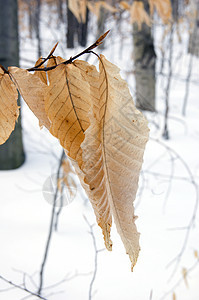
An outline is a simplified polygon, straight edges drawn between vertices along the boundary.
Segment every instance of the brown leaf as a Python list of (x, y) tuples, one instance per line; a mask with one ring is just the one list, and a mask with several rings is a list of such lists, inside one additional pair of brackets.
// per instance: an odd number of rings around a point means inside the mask
[(78, 161), (78, 156), (81, 157), (80, 146), (84, 139), (84, 133), (89, 125), (88, 113), (90, 106), (89, 89), (89, 85), (82, 77), (80, 70), (73, 64), (69, 64), (67, 65), (60, 65), (55, 69), (51, 71), (51, 76), (50, 83), (45, 98), (45, 105), (47, 114), (51, 122), (50, 131), (54, 136), (58, 138), (63, 148), (67, 150), (69, 157)]
[(44, 95), (46, 91), (47, 86), (41, 80), (36, 73), (32, 74), (30, 73), (26, 70), (15, 67), (9, 67), (8, 69), (11, 77), (16, 86), (24, 100), (35, 115), (38, 118), (40, 126), (45, 126), (48, 130), (50, 126), (50, 123), (45, 111), (44, 100)]
[(81, 22), (80, 8), (79, 4), (79, 0), (68, 0), (68, 7), (73, 14), (75, 16), (79, 23)]
[(187, 274), (187, 269), (186, 268), (182, 268), (182, 273), (185, 284), (187, 288), (189, 287), (187, 277), (188, 272)]
[(125, 9), (126, 10), (130, 10), (130, 6), (128, 2), (124, 1), (120, 1), (120, 3), (119, 3), (121, 8)]
[(120, 77), (119, 70), (116, 66), (112, 64), (101, 55), (100, 72), (100, 102), (94, 106), (94, 115), (100, 124), (101, 136), (101, 145), (104, 169), (109, 201), (116, 226), (124, 245), (132, 263), (132, 270), (136, 262), (139, 252), (139, 234), (136, 229), (133, 202), (135, 199), (138, 186), (139, 175), (142, 164), (145, 145), (148, 139), (149, 130), (147, 126), (147, 122), (143, 115), (135, 107), (126, 82)]
[(158, 14), (161, 18), (163, 22), (163, 23), (167, 24), (172, 18), (172, 8), (170, 0), (149, 0), (150, 10), (151, 16), (154, 12), (155, 7), (156, 9)]
[[(108, 250), (112, 250), (112, 242), (110, 238), (110, 231), (112, 223), (112, 219), (108, 197), (106, 184), (106, 180), (104, 170), (102, 153), (101, 144), (101, 135), (100, 131), (99, 123), (93, 115), (91, 110), (89, 116), (91, 126), (85, 131), (85, 139), (81, 145), (82, 151), (82, 157), (83, 163), (81, 167), (81, 171), (79, 170), (78, 174), (81, 180), (81, 182), (90, 200), (94, 210), (97, 220), (98, 225), (102, 228), (102, 230), (104, 237), (105, 245)], [(83, 61), (77, 61), (73, 62), (81, 71), (82, 75), (89, 84), (90, 86), (90, 94), (92, 105), (100, 105), (100, 86), (101, 82), (99, 77), (99, 73), (96, 68)]]
[(14, 130), (15, 126), (15, 122), (17, 121), (19, 114), (19, 108), (17, 104), (18, 94), (17, 90), (15, 86), (11, 80), (8, 74), (5, 74), (2, 68), (0, 66), (0, 145), (4, 143), (9, 137), (12, 131)]
[(106, 2), (104, 1), (99, 1), (101, 6), (102, 7), (103, 7), (107, 10), (112, 13), (114, 13), (118, 12), (118, 9), (112, 6)]
[[(44, 71), (35, 71), (35, 75), (39, 77), (43, 83), (47, 85), (47, 81), (46, 72)], [(41, 56), (37, 61), (35, 65), (36, 66), (40, 64), (43, 60)], [(43, 68), (43, 65), (42, 65), (38, 68)]]
[(151, 24), (150, 16), (147, 13), (144, 8), (144, 6), (143, 2), (138, 1), (134, 1), (131, 7), (130, 12), (131, 19), (131, 23), (136, 23), (138, 24), (138, 28), (141, 29), (141, 27), (142, 23), (146, 23), (149, 27)]
[(79, 7), (81, 22), (84, 23), (86, 22), (86, 16), (87, 4), (87, 0), (79, 0)]

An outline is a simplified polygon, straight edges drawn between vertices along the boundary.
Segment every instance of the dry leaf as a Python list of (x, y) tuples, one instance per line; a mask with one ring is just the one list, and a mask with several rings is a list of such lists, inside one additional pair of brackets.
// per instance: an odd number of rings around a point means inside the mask
[[(43, 83), (47, 85), (47, 79), (46, 72), (44, 71), (35, 71), (35, 75), (36, 75), (40, 78)], [(37, 61), (35, 65), (36, 66), (40, 64), (43, 60), (41, 56)], [(43, 68), (45, 66), (41, 65), (39, 68)]]
[(95, 15), (96, 15), (97, 19), (99, 19), (100, 15), (100, 9), (101, 5), (99, 0), (99, 2), (92, 2), (88, 1), (87, 4), (88, 9)]
[(154, 12), (154, 8), (156, 8), (158, 14), (161, 18), (162, 20), (165, 24), (172, 20), (172, 8), (170, 0), (149, 0), (150, 8), (150, 10), (151, 16)]
[(107, 10), (112, 13), (116, 13), (118, 10), (118, 9), (112, 6), (106, 2), (104, 1), (99, 1), (101, 7), (103, 7)]
[(112, 6), (106, 2), (104, 1), (92, 2), (88, 1), (87, 4), (88, 9), (94, 14), (98, 17), (96, 18), (99, 19), (100, 15), (100, 11), (101, 7), (102, 7), (112, 13), (116, 13), (118, 10), (118, 9)]
[(111, 208), (118, 232), (121, 238), (132, 263), (132, 270), (136, 263), (140, 248), (139, 245), (139, 235), (135, 224), (135, 220), (133, 202), (135, 198), (138, 186), (139, 175), (143, 160), (145, 145), (148, 139), (149, 131), (145, 117), (135, 107), (126, 82), (120, 77), (119, 68), (112, 64), (101, 55), (100, 75), (103, 79), (101, 85), (102, 92), (101, 97), (101, 107), (96, 110), (95, 115), (100, 124), (102, 132), (101, 139), (102, 149), (107, 186)]
[[(108, 198), (104, 169), (102, 153), (101, 140), (101, 132), (99, 132), (100, 128), (98, 122), (92, 113), (92, 107), (89, 116), (91, 124), (85, 133), (85, 139), (81, 145), (82, 151), (82, 157), (83, 163), (81, 167), (81, 171), (79, 170), (78, 174), (81, 180), (81, 182), (89, 198), (94, 209), (98, 224), (102, 229), (104, 237), (105, 245), (108, 250), (112, 250), (112, 242), (110, 238), (110, 231), (112, 223), (112, 220)], [(100, 87), (101, 81), (100, 81), (99, 73), (96, 68), (83, 61), (74, 61), (75, 65), (81, 70), (82, 75), (89, 84), (90, 86), (90, 94), (92, 105), (98, 104), (99, 106), (101, 100), (100, 95)]]
[(84, 23), (86, 22), (86, 18), (87, 4), (87, 0), (79, 0), (79, 7), (81, 22)]
[(172, 297), (173, 300), (176, 300), (176, 296), (175, 292), (173, 292)]
[(131, 24), (132, 23), (136, 23), (138, 24), (138, 28), (141, 29), (141, 27), (142, 23), (146, 23), (149, 27), (151, 24), (150, 16), (147, 13), (144, 8), (144, 6), (143, 2), (135, 1), (134, 1), (130, 9)]
[[(85, 139), (81, 145), (83, 163), (79, 174), (84, 180), (85, 184), (89, 185), (91, 202), (94, 208), (96, 216), (100, 213), (106, 225), (111, 226), (111, 217), (109, 211), (109, 205), (114, 218), (117, 229), (132, 263), (132, 269), (136, 262), (139, 252), (139, 234), (136, 227), (133, 204), (136, 194), (145, 145), (148, 139), (148, 132), (147, 121), (143, 116), (135, 107), (126, 83), (119, 75), (119, 69), (101, 56), (100, 71), (100, 75), (91, 67), (84, 70), (84, 64), (80, 65), (80, 62), (73, 62), (82, 70), (82, 75), (89, 82), (91, 91), (92, 106), (90, 114), (90, 125), (85, 134)], [(109, 235), (110, 228), (107, 227), (108, 241), (110, 241)], [(95, 204), (97, 197), (100, 199), (99, 205)], [(95, 190), (97, 196), (95, 199)], [(97, 217), (98, 221), (101, 218)]]
[(75, 16), (79, 23), (81, 22), (80, 12), (79, 1), (80, 0), (68, 0), (68, 7), (73, 14)]
[(15, 122), (17, 121), (19, 114), (19, 108), (17, 104), (18, 94), (17, 90), (15, 86), (11, 80), (8, 74), (5, 74), (2, 68), (0, 66), (0, 145), (4, 143), (9, 137), (12, 131), (14, 130), (15, 126)]
[(69, 175), (70, 173), (75, 174), (69, 161), (69, 159), (65, 159), (62, 163), (62, 166), (63, 174), (58, 180), (58, 188), (61, 193), (63, 188), (63, 182), (64, 184), (68, 190), (69, 194), (71, 198), (74, 198), (76, 194), (77, 186), (75, 180), (70, 176)]
[(199, 259), (198, 251), (196, 250), (194, 250), (194, 257), (197, 259)]
[(132, 6), (128, 5), (130, 4), (125, 1), (120, 1), (120, 3), (119, 3), (121, 8), (125, 9), (126, 10), (130, 10), (130, 7)]
[(182, 273), (185, 284), (188, 289), (189, 285), (188, 287), (187, 275), (187, 269), (186, 268), (182, 268)]
[(44, 126), (49, 129), (50, 125), (50, 123), (46, 114), (44, 104), (44, 96), (47, 87), (36, 74), (31, 74), (26, 70), (15, 67), (9, 67), (8, 69), (11, 77), (16, 86), (24, 100), (35, 115), (38, 118), (40, 126)]
[(60, 65), (55, 69), (51, 71), (51, 76), (50, 83), (45, 98), (45, 106), (47, 114), (51, 122), (50, 132), (59, 139), (60, 143), (67, 152), (70, 158), (77, 160), (77, 156), (81, 156), (80, 146), (84, 139), (84, 132), (89, 126), (88, 112), (90, 107), (89, 86), (87, 82), (82, 78), (80, 70), (73, 64), (69, 64), (67, 65)]

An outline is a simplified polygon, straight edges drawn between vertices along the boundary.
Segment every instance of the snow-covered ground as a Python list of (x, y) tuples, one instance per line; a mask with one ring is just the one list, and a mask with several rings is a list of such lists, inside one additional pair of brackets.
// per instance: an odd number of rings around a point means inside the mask
[[(199, 131), (198, 127), (199, 109), (198, 100), (199, 60), (194, 57), (186, 117), (181, 114), (185, 90), (186, 79), (190, 57), (187, 53), (187, 36), (183, 31), (181, 44), (179, 44), (175, 35), (173, 54), (173, 75), (170, 90), (169, 141), (160, 138), (163, 130), (165, 89), (167, 78), (161, 75), (157, 75), (157, 101), (158, 113), (147, 113), (152, 138), (147, 144), (136, 204), (137, 225), (140, 233), (141, 252), (133, 273), (130, 270), (130, 262), (114, 226), (112, 230), (113, 252), (99, 251), (97, 257), (97, 272), (93, 287), (92, 299), (100, 300), (161, 299), (174, 299), (173, 291), (176, 295), (176, 299), (185, 300), (199, 300), (199, 266), (197, 262), (199, 258), (199, 219), (197, 210), (199, 174), (198, 150), (199, 146)], [(45, 129), (40, 130), (36, 119), (23, 102), (22, 107), (23, 126), (26, 161), (22, 167), (13, 171), (0, 171), (0, 239), (1, 243), (0, 266), (0, 275), (19, 285), (25, 281), (27, 288), (36, 293), (39, 277), (39, 272), (45, 249), (52, 207), (43, 197), (42, 188), (45, 181), (50, 175), (56, 173), (59, 158), (61, 154), (61, 149), (57, 141)], [(96, 224), (94, 213), (78, 183), (78, 194), (71, 204), (64, 207), (59, 218), (58, 231), (53, 233), (49, 254), (44, 274), (44, 287), (43, 294), (47, 299), (58, 300), (89, 299), (89, 290), (95, 267), (95, 250), (90, 228), (84, 218), (85, 215), (90, 224)], [(121, 68), (123, 76), (127, 79), (133, 95), (135, 94), (133, 72), (131, 28), (125, 21), (119, 30), (113, 21), (108, 25), (112, 30), (106, 42), (106, 49), (100, 51)], [(67, 57), (79, 52), (78, 48), (71, 51), (65, 48), (63, 28), (51, 28), (47, 20), (42, 23), (45, 30), (43, 49), (44, 57), (56, 42), (61, 41), (55, 54)], [(31, 41), (23, 34), (21, 40), (21, 62), (24, 67), (29, 65), (25, 59), (36, 60), (36, 41)], [(0, 300), (26, 299), (27, 293), (14, 288), (0, 280)], [(160, 52), (162, 29), (158, 27), (155, 32), (156, 51), (158, 60), (157, 71), (159, 70), (161, 56)], [(103, 239), (100, 228), (95, 225), (93, 231), (98, 250), (104, 249)], [(169, 48), (165, 54), (166, 56), (164, 74), (168, 72)], [(92, 43), (95, 39), (92, 30), (94, 22), (90, 26), (91, 33), (88, 40)], [(122, 43), (118, 30), (123, 34)], [(91, 58), (91, 62), (96, 62), (95, 58)]]

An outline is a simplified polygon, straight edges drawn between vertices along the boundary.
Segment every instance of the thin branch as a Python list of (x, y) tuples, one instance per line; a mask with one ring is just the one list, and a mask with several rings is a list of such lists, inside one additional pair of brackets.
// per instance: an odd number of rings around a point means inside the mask
[(21, 285), (16, 284), (9, 280), (8, 280), (4, 277), (0, 275), (0, 279), (14, 287), (24, 291), (30, 294), (29, 296), (35, 296), (41, 299), (46, 300), (48, 299), (44, 297), (43, 297), (37, 293), (35, 293), (31, 291), (25, 287), (19, 286)]
[(94, 262), (94, 270), (92, 278), (90, 283), (89, 290), (89, 295), (88, 299), (91, 300), (92, 298), (93, 290), (93, 286), (96, 278), (98, 263), (98, 254), (105, 249), (99, 249), (98, 251), (97, 247), (96, 240), (93, 230), (94, 223), (92, 226), (89, 222), (86, 217), (87, 216), (83, 216), (86, 222), (90, 229), (89, 233), (90, 233), (92, 238), (94, 250), (95, 251)]
[(190, 169), (188, 165), (178, 153), (174, 150), (160, 141), (156, 139), (150, 138), (154, 141), (158, 143), (163, 146), (166, 150), (173, 154), (182, 164), (186, 170), (190, 178), (190, 182), (193, 186), (195, 190), (195, 203), (193, 209), (193, 213), (191, 218), (187, 226), (185, 237), (180, 251), (176, 257), (172, 259), (172, 261), (166, 266), (168, 267), (175, 263), (175, 266), (171, 276), (170, 279), (174, 276), (175, 273), (182, 258), (184, 252), (187, 246), (187, 244), (190, 234), (192, 227), (194, 226), (198, 208), (199, 200), (199, 195), (198, 186)]
[(167, 82), (166, 92), (165, 99), (166, 106), (165, 111), (164, 126), (164, 130), (162, 135), (165, 139), (169, 139), (168, 123), (169, 105), (169, 97), (170, 87), (172, 75), (172, 68), (173, 50), (173, 30), (174, 32), (173, 25), (174, 27), (173, 23), (171, 28), (170, 35), (170, 48), (168, 64), (169, 64), (169, 72)]
[[(40, 296), (43, 286), (43, 275), (48, 254), (53, 231), (53, 227), (55, 214), (56, 203), (58, 192), (58, 186), (56, 186), (56, 189), (54, 197), (53, 205), (52, 210), (50, 223), (48, 236), (46, 245), (43, 260), (41, 265), (40, 274), (40, 279), (38, 293)], [(63, 150), (60, 160), (57, 172), (57, 183), (59, 178), (61, 166), (62, 165), (62, 161), (64, 157), (65, 154)]]
[[(101, 44), (102, 44), (103, 41), (105, 37), (106, 37), (110, 30), (109, 30), (101, 36), (100, 37), (96, 42), (78, 54), (65, 61), (61, 62), (61, 63), (51, 67), (46, 67), (42, 68), (38, 67), (38, 66), (27, 69), (29, 71), (49, 71), (54, 69), (58, 66), (63, 64), (65, 65), (70, 64), (76, 59), (81, 56), (85, 54), (89, 54), (92, 50)], [(43, 61), (41, 64), (42, 65)]]

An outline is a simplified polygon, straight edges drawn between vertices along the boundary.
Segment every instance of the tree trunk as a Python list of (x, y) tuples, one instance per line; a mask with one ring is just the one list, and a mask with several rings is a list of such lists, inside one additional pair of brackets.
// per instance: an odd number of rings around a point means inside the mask
[(86, 22), (84, 23), (78, 23), (78, 41), (80, 46), (85, 47), (87, 43), (87, 35), (88, 23), (89, 11), (87, 7), (86, 14)]
[(172, 9), (172, 15), (174, 22), (178, 22), (179, 16), (179, 0), (173, 0), (171, 1)]
[[(98, 39), (105, 31), (105, 24), (108, 14), (106, 10), (105, 11), (104, 7), (101, 7), (100, 9), (100, 13), (97, 23), (97, 34), (96, 39)], [(105, 41), (99, 46), (97, 46), (99, 47), (97, 48), (104, 49)]]
[(63, 0), (57, 0), (57, 9), (60, 22), (63, 22), (64, 21), (63, 14)]
[[(154, 48), (154, 44), (153, 37), (151, 33), (151, 28), (144, 23), (141, 29), (138, 28), (137, 24), (133, 24), (133, 47), (134, 47), (133, 51), (135, 71), (136, 89), (136, 104), (137, 108), (144, 110), (151, 111), (155, 111), (155, 85), (156, 81), (155, 76), (155, 70), (156, 56)], [(146, 0), (144, 0), (145, 8), (148, 12), (149, 10), (148, 5)]]
[(189, 53), (196, 56), (197, 57), (199, 57), (199, 1), (197, 2), (193, 1), (192, 6), (192, 8), (195, 12), (196, 10), (196, 16), (194, 21), (194, 25), (192, 30), (190, 34), (189, 42), (188, 53)]
[(67, 4), (67, 48), (74, 48), (74, 46), (75, 36), (77, 32), (78, 22), (77, 20), (71, 11), (68, 6), (68, 1), (66, 0)]
[(37, 51), (38, 53), (38, 57), (40, 57), (42, 52), (41, 49), (41, 44), (40, 27), (40, 22), (41, 6), (41, 0), (36, 0), (35, 15), (35, 29), (38, 46), (37, 49), (38, 49)]
[[(19, 66), (19, 54), (18, 31), (18, 11), (17, 0), (0, 0), (0, 64), (6, 68), (9, 66)], [(3, 170), (15, 169), (22, 165), (24, 161), (24, 156), (22, 140), (21, 124), (21, 120), (19, 116), (19, 118), (15, 129), (6, 143), (0, 146), (0, 169)]]

